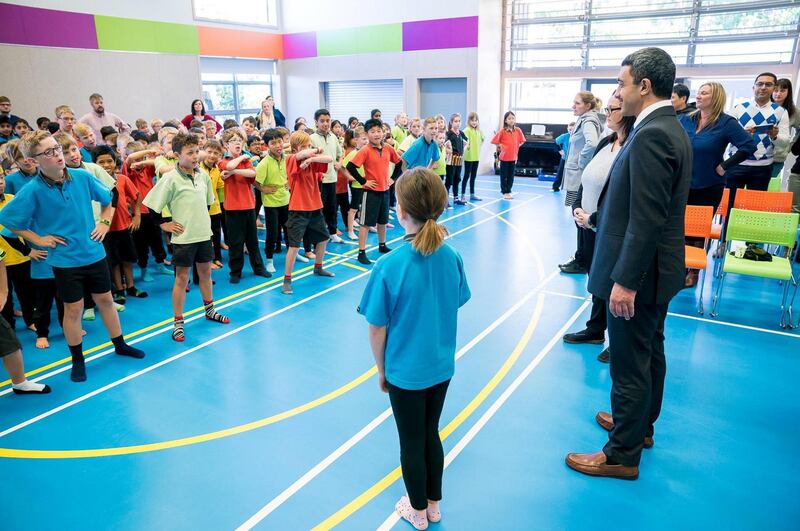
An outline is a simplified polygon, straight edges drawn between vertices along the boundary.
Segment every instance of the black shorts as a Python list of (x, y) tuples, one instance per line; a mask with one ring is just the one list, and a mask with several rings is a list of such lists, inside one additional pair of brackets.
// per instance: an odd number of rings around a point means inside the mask
[(301, 247), (305, 237), (312, 246), (330, 239), (330, 235), (326, 225), (322, 210), (312, 211), (291, 211), (290, 209), (286, 226), (289, 247)]
[(361, 203), (361, 210), (359, 218), (359, 222), (362, 226), (369, 227), (374, 227), (376, 224), (381, 225), (387, 224), (389, 219), (389, 191), (377, 192), (365, 189)]
[(354, 210), (358, 210), (360, 208), (364, 190), (361, 188), (355, 188), (351, 187), (351, 192), (350, 209)]
[(9, 324), (4, 318), (0, 317), (0, 358), (10, 355), (22, 349), (21, 346), (14, 331)]
[(86, 266), (64, 268), (52, 267), (56, 286), (57, 296), (65, 303), (74, 303), (82, 300), (85, 293), (94, 294), (101, 294), (111, 291), (111, 283), (108, 264), (105, 258), (97, 262)]
[(107, 256), (112, 266), (116, 266), (124, 262), (129, 263), (133, 263), (137, 262), (137, 254), (131, 233), (129, 229), (115, 231), (109, 231), (104, 238), (104, 244)]
[(191, 268), (196, 263), (206, 263), (211, 262), (214, 258), (214, 254), (213, 245), (211, 240), (186, 244), (173, 244), (172, 262), (177, 267), (182, 267)]

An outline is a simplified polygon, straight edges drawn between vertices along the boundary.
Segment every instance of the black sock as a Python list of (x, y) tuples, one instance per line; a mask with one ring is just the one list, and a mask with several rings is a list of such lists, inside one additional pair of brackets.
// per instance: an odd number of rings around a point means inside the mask
[(118, 336), (111, 339), (117, 354), (123, 356), (127, 356), (135, 358), (140, 359), (145, 357), (145, 353), (141, 350), (131, 346), (125, 343), (123, 335)]
[(86, 380), (85, 361), (83, 355), (82, 342), (78, 344), (69, 346), (72, 359), (72, 366), (70, 379), (74, 382), (81, 382)]

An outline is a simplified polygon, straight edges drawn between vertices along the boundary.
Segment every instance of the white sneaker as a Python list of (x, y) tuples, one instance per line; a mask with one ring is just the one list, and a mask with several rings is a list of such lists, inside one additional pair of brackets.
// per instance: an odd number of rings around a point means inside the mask
[(391, 229), (396, 228), (394, 227), (396, 226), (391, 223), (387, 223), (386, 226), (387, 229)]
[(276, 269), (273, 264), (273, 260), (272, 259), (268, 259), (266, 263), (266, 268), (267, 272), (271, 273), (275, 273)]
[(124, 312), (126, 308), (124, 305), (116, 303), (114, 303), (115, 308), (118, 313)]
[(377, 231), (376, 227), (370, 227), (369, 230), (370, 233), (377, 233)]
[(344, 243), (344, 241), (339, 235), (335, 234), (330, 236), (330, 241), (333, 243)]
[(297, 261), (305, 263), (307, 263), (309, 262), (309, 258), (308, 258), (302, 254), (298, 253), (296, 257)]
[(95, 312), (94, 308), (90, 308), (84, 310), (82, 318), (86, 321), (94, 321), (95, 319)]
[(355, 232), (349, 232), (348, 234), (348, 238), (351, 240), (358, 240), (358, 235), (355, 234)]

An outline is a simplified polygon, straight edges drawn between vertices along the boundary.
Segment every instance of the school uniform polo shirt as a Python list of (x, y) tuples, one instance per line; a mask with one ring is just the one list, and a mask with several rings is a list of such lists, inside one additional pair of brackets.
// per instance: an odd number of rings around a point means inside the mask
[(93, 264), (106, 257), (102, 242), (93, 241), (90, 236), (96, 225), (92, 211), (91, 202), (96, 201), (104, 206), (110, 204), (112, 196), (111, 191), (85, 170), (67, 168), (68, 178), (59, 186), (40, 174), (16, 195), (15, 200), (0, 211), (0, 225), (17, 230), (30, 230), (41, 236), (53, 235), (64, 238), (67, 245), (60, 245), (48, 250), (47, 263), (52, 266), (63, 268), (81, 267)]
[[(225, 184), (225, 207), (226, 211), (234, 211), (253, 210), (255, 207), (255, 199), (253, 191), (253, 185), (255, 178), (248, 178), (237, 175), (233, 175), (224, 180)], [(236, 170), (255, 169), (249, 159), (245, 159), (235, 167)], [(222, 173), (233, 158), (225, 158), (218, 163), (218, 167)]]
[(5, 188), (5, 192), (12, 195), (17, 193), (26, 185), (36, 177), (36, 173), (29, 175), (17, 170), (16, 172), (9, 174), (5, 177), (6, 184)]
[(396, 164), (400, 162), (400, 158), (392, 147), (384, 144), (381, 148), (377, 148), (370, 144), (368, 144), (358, 151), (351, 161), (357, 167), (363, 167), (365, 172), (364, 178), (368, 181), (372, 180), (376, 182), (376, 187), (370, 191), (381, 192), (386, 191), (390, 188), (388, 182), (389, 176), (389, 163)]
[(222, 212), (220, 204), (220, 194), (223, 193), (224, 187), (224, 181), (222, 180), (220, 171), (217, 166), (210, 168), (203, 163), (200, 164), (200, 169), (209, 175), (215, 200), (209, 209), (209, 215), (212, 216), (221, 214)]
[(277, 160), (268, 152), (256, 168), (256, 182), (263, 186), (278, 186), (277, 191), (269, 194), (265, 193), (261, 193), (262, 203), (265, 207), (274, 208), (289, 205), (290, 195), (288, 188), (288, 180), (286, 166), (286, 157), (282, 156), (280, 160)]
[[(12, 232), (3, 230), (4, 228), (0, 224), (0, 231), (3, 231), (0, 235), (0, 251), (5, 254), (5, 260), (6, 265), (11, 266), (20, 264), (30, 260), (29, 257), (24, 255), (10, 245), (7, 240), (19, 238)], [(0, 194), (0, 209), (3, 209), (14, 197), (12, 194)]]
[(177, 168), (162, 176), (143, 201), (146, 206), (156, 212), (162, 212), (165, 208), (169, 209), (173, 220), (183, 226), (184, 230), (181, 234), (173, 234), (171, 240), (175, 244), (188, 244), (206, 241), (212, 237), (211, 221), (208, 209), (214, 202), (214, 195), (210, 178), (207, 173), (196, 168), (192, 174), (185, 174)]
[[(342, 148), (336, 135), (331, 132), (324, 136), (317, 132), (309, 136), (312, 144), (315, 148), (322, 148), (324, 154), (330, 156), (334, 162), (339, 161), (342, 155)], [(323, 183), (336, 183), (338, 176), (333, 162), (326, 164), (327, 168), (323, 176)]]
[(402, 158), (406, 163), (409, 169), (417, 167), (427, 167), (431, 161), (437, 162), (440, 156), (438, 145), (434, 139), (430, 143), (426, 142), (422, 135), (417, 140), (413, 142), (409, 148), (403, 153)]
[(391, 384), (406, 390), (422, 390), (449, 380), (454, 375), (457, 328), (457, 312), (471, 297), (462, 259), (455, 249), (445, 244), (427, 258), (416, 251), (409, 243), (380, 258), (373, 268), (357, 311), (372, 325), (387, 328), (387, 338), (385, 352), (385, 377)]
[[(155, 169), (153, 165), (144, 165), (141, 169), (135, 170), (124, 165), (123, 168), (123, 173), (128, 176), (128, 177), (137, 189), (141, 197), (145, 197), (147, 195), (154, 185)], [(141, 211), (142, 214), (146, 214), (150, 211), (142, 204)]]
[(414, 142), (421, 137), (414, 137), (410, 132), (399, 145), (398, 150), (404, 152), (409, 149)]
[[(342, 161), (342, 165), (345, 169), (359, 151), (355, 149), (353, 149), (345, 155)], [(361, 189), (364, 187), (356, 180), (350, 183), (351, 187), (355, 189)], [(364, 177), (364, 170), (361, 166), (358, 170), (358, 174), (362, 177)]]
[(485, 139), (483, 132), (479, 129), (476, 129), (468, 126), (463, 131), (467, 138), (468, 142), (468, 146), (464, 153), (464, 161), (479, 161), (481, 147)]
[(110, 231), (118, 231), (127, 229), (131, 227), (132, 217), (130, 211), (134, 209), (135, 204), (137, 200), (138, 191), (128, 177), (122, 174), (118, 174), (115, 186), (118, 193), (117, 205), (111, 222)]
[(394, 139), (397, 146), (401, 146), (403, 142), (408, 135), (408, 130), (403, 128), (398, 125), (394, 125), (391, 130), (393, 140)]
[(301, 168), (301, 161), (298, 161), (295, 155), (291, 155), (286, 162), (286, 169), (288, 182), (291, 192), (289, 206), (289, 211), (315, 211), (323, 208), (318, 182), (322, 182), (324, 172), (327, 166), (327, 163), (311, 163), (305, 168)]

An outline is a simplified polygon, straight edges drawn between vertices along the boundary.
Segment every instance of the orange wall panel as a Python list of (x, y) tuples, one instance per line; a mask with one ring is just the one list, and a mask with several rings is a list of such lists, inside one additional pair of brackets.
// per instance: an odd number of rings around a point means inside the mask
[(199, 48), (200, 55), (277, 59), (283, 59), (282, 34), (276, 34), (202, 26), (198, 26)]

